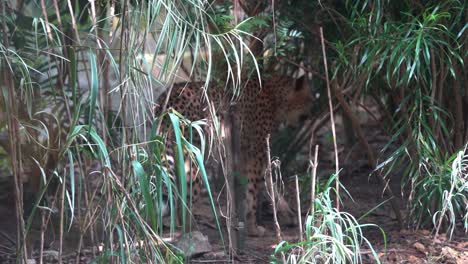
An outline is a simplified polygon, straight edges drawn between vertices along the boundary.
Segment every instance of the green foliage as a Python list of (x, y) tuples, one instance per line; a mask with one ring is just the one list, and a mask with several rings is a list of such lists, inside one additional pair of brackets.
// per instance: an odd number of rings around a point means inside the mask
[[(459, 50), (461, 46), (458, 42), (457, 36), (447, 29), (445, 20), (452, 18), (448, 11), (441, 10), (440, 6), (428, 7), (421, 16), (415, 16), (408, 13), (408, 22), (392, 21), (385, 22), (379, 30), (378, 35), (366, 35), (365, 30), (367, 29), (366, 25), (360, 24), (357, 25), (357, 35), (360, 36), (350, 43), (353, 47), (357, 42), (362, 42), (362, 53), (359, 57), (361, 58), (359, 64), (363, 71), (371, 72), (367, 81), (369, 83), (370, 79), (384, 71), (386, 80), (389, 84), (394, 81), (396, 87), (403, 85), (408, 85), (411, 81), (416, 81), (422, 86), (427, 85), (426, 87), (432, 88), (431, 69), (431, 59), (439, 61), (442, 63), (447, 63), (453, 76), (453, 69), (449, 66), (457, 60), (463, 65), (463, 61)], [(439, 54), (441, 55), (433, 58), (434, 54)]]
[(271, 18), (268, 16), (260, 14), (260, 15), (246, 19), (247, 20), (242, 21), (242, 23), (238, 25), (238, 29), (247, 33), (248, 32), (253, 32), (265, 29), (271, 22)]
[[(286, 254), (286, 263), (363, 263), (361, 251), (363, 245), (368, 246), (377, 262), (380, 263), (379, 257), (368, 240), (363, 234), (363, 229), (370, 227), (378, 227), (371, 224), (360, 224), (353, 216), (348, 213), (339, 211), (333, 207), (333, 202), (330, 196), (334, 190), (331, 186), (334, 182), (335, 177), (333, 175), (326, 183), (323, 190), (316, 197), (314, 204), (315, 209), (311, 214), (307, 216), (305, 224), (305, 240), (293, 243), (283, 241), (276, 246), (272, 261), (274, 263), (281, 263), (279, 256), (282, 254)], [(382, 229), (382, 233), (385, 240), (385, 234)]]
[(235, 19), (232, 13), (232, 2), (226, 1), (219, 4), (213, 5), (207, 9), (207, 13), (209, 22), (213, 24), (213, 31), (215, 31), (211, 33), (217, 34), (224, 33), (234, 29), (234, 28), (245, 33), (249, 34), (265, 28), (271, 23), (271, 17), (263, 14), (259, 14), (258, 16), (248, 18), (243, 21), (239, 21), (239, 24), (235, 25), (234, 20)]
[[(347, 19), (343, 25), (350, 29), (338, 39), (333, 47), (334, 51), (333, 78), (339, 82), (346, 82), (346, 87), (364, 87), (363, 92), (358, 88), (354, 97), (373, 96), (391, 115), (386, 124), (392, 137), (383, 151), (396, 147), (394, 151), (377, 167), (376, 171), (383, 169), (387, 177), (399, 172), (400, 167), (406, 168), (403, 179), (403, 184), (411, 187), (409, 193), (411, 213), (409, 217), (410, 223), (417, 227), (430, 225), (435, 212), (441, 211), (447, 197), (444, 193), (448, 192), (452, 184), (450, 164), (460, 147), (461, 139), (465, 132), (460, 129), (456, 130), (465, 114), (458, 109), (463, 109), (463, 102), (457, 102), (458, 108), (452, 106), (453, 97), (463, 97), (463, 91), (455, 87), (463, 82), (465, 78), (459, 75), (463, 70), (466, 51), (463, 35), (465, 24), (462, 17), (465, 3), (461, 1), (428, 1), (419, 5), (413, 5), (409, 2), (373, 1), (349, 1), (342, 13)], [(464, 214), (459, 206), (456, 214), (458, 219)], [(453, 140), (454, 130), (457, 134), (458, 141)]]
[(432, 220), (433, 224), (436, 228), (437, 233), (442, 224), (445, 225), (451, 237), (457, 226), (457, 222), (462, 220), (465, 231), (466, 232), (468, 225), (468, 210), (467, 206), (468, 202), (468, 181), (467, 177), (468, 159), (467, 147), (466, 147), (442, 162), (427, 161), (421, 164), (421, 168), (425, 173), (425, 177), (414, 177), (413, 182), (414, 186), (412, 195), (413, 197), (412, 212), (419, 224), (423, 225)]

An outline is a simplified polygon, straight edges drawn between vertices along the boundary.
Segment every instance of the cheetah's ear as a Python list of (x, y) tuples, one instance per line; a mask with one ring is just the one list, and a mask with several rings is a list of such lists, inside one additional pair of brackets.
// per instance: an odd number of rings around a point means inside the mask
[(298, 91), (304, 90), (307, 86), (307, 82), (306, 75), (304, 75), (302, 76), (296, 80), (295, 85), (295, 89), (293, 90)]

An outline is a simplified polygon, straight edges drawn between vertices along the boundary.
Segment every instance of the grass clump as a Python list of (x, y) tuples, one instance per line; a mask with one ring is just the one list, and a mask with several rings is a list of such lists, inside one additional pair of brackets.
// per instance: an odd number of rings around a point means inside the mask
[[(356, 218), (348, 213), (337, 210), (333, 205), (331, 194), (334, 189), (331, 186), (335, 177), (331, 177), (331, 179), (327, 182), (323, 191), (316, 196), (314, 203), (314, 209), (307, 217), (305, 223), (304, 241), (293, 242), (283, 241), (278, 244), (272, 257), (272, 263), (282, 263), (280, 256), (284, 254), (286, 263), (363, 263), (363, 257), (362, 250), (364, 246), (369, 248), (377, 263), (380, 263), (379, 258), (371, 243), (363, 234), (363, 228), (378, 227), (372, 224), (360, 224)], [(385, 233), (382, 231), (385, 240), (386, 240)]]

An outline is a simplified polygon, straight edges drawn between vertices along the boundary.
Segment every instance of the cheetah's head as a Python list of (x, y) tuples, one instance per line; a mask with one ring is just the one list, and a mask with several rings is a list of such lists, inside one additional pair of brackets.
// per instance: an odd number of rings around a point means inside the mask
[(301, 123), (309, 116), (312, 108), (313, 97), (309, 88), (308, 83), (306, 76), (303, 76), (295, 81), (294, 88), (289, 90), (286, 99), (285, 125), (287, 126), (294, 127), (298, 126)]

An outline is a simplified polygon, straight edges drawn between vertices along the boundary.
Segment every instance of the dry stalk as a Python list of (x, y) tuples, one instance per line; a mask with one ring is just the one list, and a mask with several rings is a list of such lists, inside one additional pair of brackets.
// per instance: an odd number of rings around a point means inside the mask
[[(227, 231), (228, 235), (229, 251), (230, 259), (231, 257), (233, 262), (239, 245), (238, 240), (239, 235), (238, 232), (239, 218), (236, 209), (237, 207), (235, 198), (233, 192), (236, 192), (235, 176), (233, 174), (229, 177), (228, 173), (233, 173), (234, 168), (238, 169), (238, 159), (235, 152), (234, 145), (237, 139), (235, 138), (236, 134), (233, 128), (236, 124), (233, 122), (234, 118), (231, 112), (227, 114), (229, 121), (225, 123), (223, 127), (224, 133), (224, 138), (225, 156), (221, 151), (221, 144), (218, 144), (218, 152), (221, 167), (225, 182), (228, 184), (226, 190), (226, 202), (227, 210), (226, 225), (228, 226)], [(226, 154), (232, 157), (226, 159)]]
[(102, 44), (101, 46), (100, 39), (98, 33), (98, 28), (96, 15), (95, 0), (89, 0), (91, 6), (90, 10), (91, 14), (91, 18), (92, 22), (94, 28), (93, 29), (95, 33), (96, 41), (98, 45), (99, 48), (102, 49)]
[(312, 215), (314, 214), (315, 206), (315, 199), (316, 181), (316, 173), (318, 165), (318, 150), (319, 146), (317, 144), (315, 147), (314, 162), (311, 164), (312, 168), (312, 172), (311, 191), (311, 197), (310, 214)]
[(43, 0), (41, 0), (40, 2), (43, 18), (44, 16), (45, 25), (47, 33), (47, 35), (50, 41), (53, 42), (53, 38), (51, 30), (48, 19), (48, 17), (46, 9), (45, 1)]
[(76, 40), (77, 40), (79, 45), (81, 46), (81, 43), (77, 27), (76, 20), (74, 15), (73, 8), (71, 1), (72, 0), (68, 0), (67, 3), (68, 3), (69, 13), (71, 17), (72, 27), (76, 36)]
[(43, 253), (45, 240), (46, 222), (46, 214), (44, 210), (42, 208), (41, 211), (41, 226), (40, 239), (39, 258), (39, 264), (42, 264), (43, 262)]
[[(267, 187), (272, 204), (273, 212), (273, 218), (275, 226), (276, 236), (279, 244), (282, 240), (281, 233), (281, 229), (277, 218), (276, 203), (273, 184), (272, 173), (271, 165), (270, 148), (269, 141), (270, 143), (270, 134), (268, 134), (266, 138), (266, 142), (267, 150), (266, 152), (267, 156), (267, 169), (265, 177), (267, 177), (266, 181)], [(283, 263), (286, 263), (284, 253), (282, 253), (282, 257)]]
[(300, 195), (298, 176), (296, 174), (295, 178), (296, 196), (297, 205), (298, 217), (298, 225), (299, 231), (300, 241), (303, 241), (302, 223), (301, 212)]
[[(60, 198), (60, 206), (59, 225), (59, 246), (58, 263), (62, 263), (63, 242), (63, 232), (64, 212), (64, 201), (66, 185), (66, 173), (64, 173), (62, 177), (63, 177), (62, 182), (62, 186)], [(75, 168), (69, 168), (71, 169), (69, 170), (73, 169)]]
[[(19, 134), (19, 127), (18, 120), (13, 117), (17, 115), (17, 107), (15, 103), (16, 99), (13, 80), (10, 75), (8, 70), (3, 70), (3, 81), (1, 84), (8, 88), (7, 96), (4, 100), (7, 105), (6, 110), (8, 129), (9, 141), (11, 160), (11, 166), (13, 171), (14, 185), (16, 217), (19, 224), (17, 226), (17, 255), (23, 255), (23, 262), (27, 261), (26, 232), (25, 228), (23, 206), (23, 193), (21, 169), (21, 151), (19, 142), (17, 138)], [(3, 36), (2, 40), (7, 51), (8, 48), (8, 28), (4, 19), (2, 25)], [(6, 3), (1, 0), (2, 14), (6, 18)], [(1, 61), (2, 67), (4, 62)]]
[(336, 208), (338, 212), (340, 209), (340, 202), (339, 195), (340, 191), (339, 186), (340, 181), (339, 178), (339, 167), (338, 152), (336, 138), (336, 133), (334, 117), (333, 110), (333, 106), (331, 98), (331, 91), (329, 78), (328, 71), (327, 59), (326, 54), (323, 33), (323, 29), (324, 28), (320, 27), (320, 35), (322, 50), (324, 67), (326, 80), (328, 100), (329, 104), (330, 118), (332, 131), (333, 141), (335, 156), (335, 163), (336, 187), (335, 185), (336, 191)]

